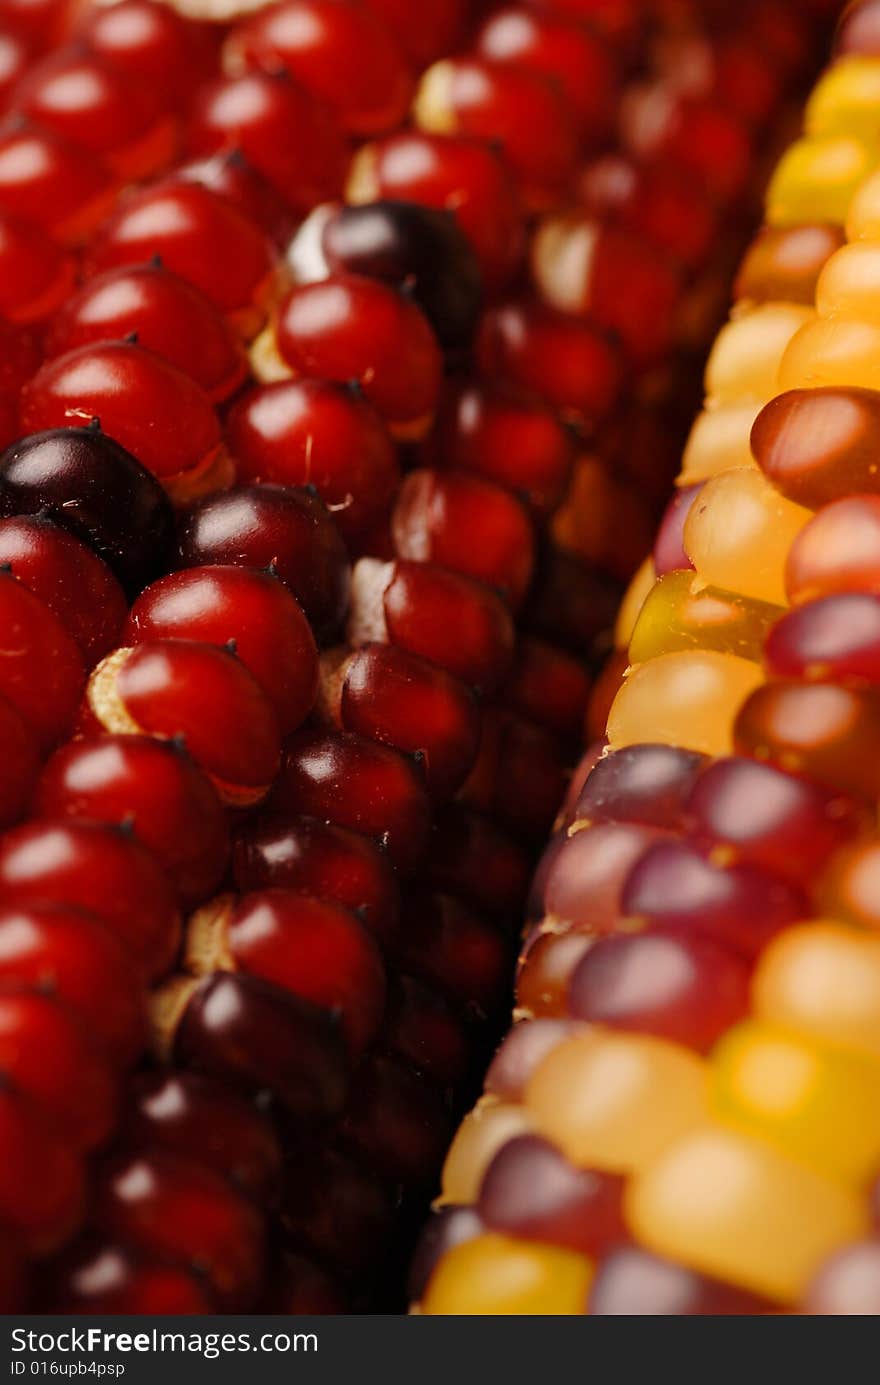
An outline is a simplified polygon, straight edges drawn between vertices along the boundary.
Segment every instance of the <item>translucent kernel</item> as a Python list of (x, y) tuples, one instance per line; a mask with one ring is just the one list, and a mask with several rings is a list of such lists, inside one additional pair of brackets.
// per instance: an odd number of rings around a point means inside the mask
[(880, 695), (876, 688), (850, 688), (834, 682), (811, 682), (775, 677), (753, 692), (738, 713), (732, 735), (738, 752), (765, 761), (791, 773), (805, 775), (834, 791), (874, 802), (880, 795)]
[(776, 226), (815, 220), (844, 224), (855, 192), (876, 166), (877, 158), (875, 151), (862, 141), (849, 134), (805, 136), (790, 146), (775, 170), (767, 194), (767, 221)]
[(880, 1061), (880, 940), (833, 921), (822, 921), (786, 929), (765, 949), (752, 980), (752, 1004), (757, 1017), (792, 1031)]
[(500, 1148), (510, 1139), (527, 1132), (533, 1127), (528, 1114), (523, 1107), (489, 1098), (480, 1101), (461, 1123), (449, 1149), (443, 1169), (441, 1184), (441, 1202), (468, 1205), (476, 1202), (484, 1173)]
[(420, 1308), (428, 1315), (578, 1315), (583, 1313), (592, 1276), (592, 1262), (574, 1252), (488, 1232), (456, 1246), (445, 1254), (431, 1276)]
[(876, 142), (880, 136), (880, 60), (871, 56), (851, 55), (839, 58), (825, 73), (816, 85), (807, 103), (805, 114), (805, 127), (807, 134), (815, 136), (841, 134), (858, 136), (869, 142)]
[(714, 651), (684, 651), (661, 655), (634, 669), (616, 696), (608, 718), (607, 735), (612, 749), (647, 742), (659, 742), (714, 755), (730, 754), (732, 747), (732, 726), (741, 704), (763, 682), (763, 673), (753, 661)]
[(575, 1165), (623, 1173), (646, 1166), (665, 1147), (708, 1119), (706, 1063), (680, 1045), (655, 1037), (595, 1030), (564, 1040), (539, 1065), (526, 1086), (526, 1105), (537, 1130), (558, 1146)]
[(853, 320), (836, 317), (832, 319), (820, 318), (802, 327), (794, 336), (785, 351), (778, 372), (778, 387), (780, 391), (847, 385), (871, 389), (876, 386), (878, 367), (880, 363), (880, 323)]
[(858, 1195), (762, 1142), (720, 1127), (709, 1127), (686, 1135), (632, 1180), (625, 1195), (625, 1211), (630, 1229), (650, 1250), (784, 1303), (795, 1303), (826, 1255), (864, 1232), (868, 1216)]
[(763, 304), (727, 323), (717, 336), (706, 367), (705, 386), (709, 406), (728, 404), (748, 399), (763, 402), (770, 397), (780, 362), (788, 344), (797, 331), (816, 316), (812, 308), (796, 304), (771, 302)]
[(880, 1065), (857, 1055), (842, 1053), (763, 1021), (747, 1021), (730, 1030), (713, 1052), (710, 1063), (712, 1103), (717, 1116), (779, 1146), (785, 1153), (832, 1177), (859, 1185), (871, 1175), (880, 1160)]
[(761, 658), (764, 641), (770, 626), (785, 613), (783, 608), (702, 584), (691, 571), (674, 571), (659, 579), (644, 602), (634, 629), (629, 648), (630, 660), (635, 664), (670, 652), (695, 649), (714, 650), (758, 662)]
[(708, 584), (758, 600), (778, 605), (786, 605), (785, 566), (790, 547), (800, 531), (812, 517), (810, 511), (782, 497), (758, 469), (740, 469), (713, 478), (706, 483), (685, 524), (684, 545), (698, 573)]

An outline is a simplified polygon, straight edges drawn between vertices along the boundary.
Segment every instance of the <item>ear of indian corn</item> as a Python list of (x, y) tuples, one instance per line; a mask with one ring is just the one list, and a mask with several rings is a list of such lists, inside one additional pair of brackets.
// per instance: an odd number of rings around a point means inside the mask
[(650, 561), (633, 580), (615, 634), (626, 672), (608, 712), (605, 742), (589, 752), (541, 868), (519, 966), (517, 1019), (488, 1072), (484, 1095), (456, 1138), (444, 1175), (429, 1268), (418, 1277), (418, 1307), (425, 1313), (535, 1312), (621, 1314), (880, 1313), (880, 877), (876, 828), (880, 742), (880, 548), (876, 536), (878, 365), (880, 50), (871, 35), (872, 4), (856, 3), (841, 20), (834, 58), (807, 101), (803, 130), (770, 177), (762, 229), (741, 266), (733, 311), (708, 360), (705, 401), (685, 448), (679, 484)]

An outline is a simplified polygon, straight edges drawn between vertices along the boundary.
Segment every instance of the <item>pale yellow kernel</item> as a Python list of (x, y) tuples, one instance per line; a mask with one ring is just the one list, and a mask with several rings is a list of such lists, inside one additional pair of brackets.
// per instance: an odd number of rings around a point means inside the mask
[(830, 134), (805, 137), (795, 142), (783, 156), (772, 177), (767, 195), (766, 216), (770, 225), (792, 225), (812, 220), (844, 224), (854, 195), (862, 183), (875, 170), (879, 151), (850, 134)]
[(614, 637), (615, 648), (626, 649), (630, 640), (644, 602), (651, 590), (656, 579), (653, 557), (649, 555), (642, 563), (632, 578), (622, 601), (615, 626)]
[(785, 568), (790, 548), (796, 537), (812, 517), (812, 512), (783, 497), (757, 468), (733, 470), (708, 480), (690, 510), (684, 528), (684, 547), (701, 578), (708, 584), (779, 606), (786, 606)]
[(753, 424), (765, 401), (757, 402), (752, 400), (703, 410), (695, 419), (685, 446), (679, 480), (681, 484), (691, 484), (732, 469), (755, 465), (750, 446), (750, 437)]
[(699, 650), (662, 654), (633, 669), (614, 699), (608, 719), (607, 736), (612, 750), (633, 744), (659, 742), (718, 756), (733, 753), (733, 723), (745, 699), (765, 680), (758, 664), (730, 654)]
[(783, 930), (762, 953), (751, 984), (754, 1013), (796, 1032), (880, 1061), (880, 940), (869, 933), (829, 920), (805, 924)]
[(508, 1140), (528, 1132), (531, 1127), (531, 1120), (524, 1107), (484, 1097), (462, 1121), (448, 1151), (442, 1172), (440, 1201), (466, 1205), (476, 1202), (484, 1174), (495, 1155)]
[(595, 1029), (562, 1041), (542, 1060), (526, 1085), (525, 1102), (537, 1130), (561, 1148), (574, 1164), (625, 1173), (643, 1166), (683, 1133), (705, 1122), (707, 1115), (707, 1070), (704, 1061), (688, 1049), (659, 1038)]
[(867, 1209), (864, 1197), (760, 1141), (734, 1130), (713, 1126), (686, 1135), (634, 1178), (625, 1192), (625, 1212), (631, 1231), (649, 1250), (787, 1305), (797, 1301), (820, 1264), (832, 1251), (861, 1235), (867, 1227)]
[(813, 309), (806, 306), (787, 303), (767, 302), (728, 322), (718, 334), (707, 364), (705, 380), (708, 407), (747, 401), (763, 402), (772, 396), (781, 359), (785, 350), (796, 331), (816, 316)]
[(870, 144), (880, 140), (880, 58), (851, 53), (841, 57), (825, 72), (816, 85), (807, 103), (805, 113), (805, 129), (808, 135), (818, 136), (839, 134), (859, 137)]

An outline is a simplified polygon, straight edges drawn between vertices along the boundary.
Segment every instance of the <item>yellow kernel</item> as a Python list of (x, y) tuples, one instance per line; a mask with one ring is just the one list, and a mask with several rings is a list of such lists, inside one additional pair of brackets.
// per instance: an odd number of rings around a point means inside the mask
[(537, 1130), (559, 1146), (574, 1164), (625, 1173), (642, 1166), (682, 1134), (707, 1120), (707, 1075), (704, 1061), (682, 1046), (657, 1038), (596, 1030), (562, 1041), (544, 1058), (526, 1084), (525, 1102)]
[(764, 681), (760, 667), (752, 661), (713, 651), (685, 651), (660, 655), (633, 669), (616, 695), (608, 718), (607, 735), (612, 750), (633, 744), (659, 742), (714, 755), (732, 754), (732, 730), (735, 717), (746, 698)]
[(750, 446), (750, 435), (755, 419), (763, 406), (763, 402), (747, 401), (705, 409), (695, 419), (685, 446), (679, 480), (681, 484), (691, 484), (735, 468), (751, 467), (755, 465)]
[(802, 222), (817, 221), (844, 224), (853, 197), (860, 185), (877, 166), (877, 153), (864, 142), (848, 134), (805, 136), (792, 144), (783, 156), (772, 177), (767, 195), (767, 221), (772, 225), (794, 225)]
[(880, 360), (880, 324), (835, 317), (818, 319), (802, 328), (791, 340), (780, 363), (777, 385), (780, 391), (798, 388), (814, 388), (839, 385), (875, 388)]
[(793, 1031), (880, 1061), (880, 939), (833, 921), (820, 921), (783, 930), (762, 953), (752, 981), (753, 1010), (760, 1018), (782, 1025)]
[(707, 364), (705, 379), (707, 405), (711, 407), (746, 400), (765, 402), (773, 393), (779, 365), (786, 347), (798, 329), (815, 317), (813, 309), (802, 305), (770, 302), (761, 305), (727, 323), (718, 334)]
[(816, 290), (816, 308), (820, 317), (834, 317), (880, 324), (880, 244), (869, 241), (860, 241), (843, 246), (829, 258), (819, 275)]
[(690, 571), (673, 571), (659, 579), (642, 605), (629, 646), (629, 659), (634, 665), (662, 654), (689, 649), (716, 650), (760, 663), (765, 638), (770, 627), (784, 612), (782, 608), (705, 585)]
[(473, 1238), (448, 1250), (432, 1272), (421, 1306), (422, 1313), (429, 1315), (577, 1315), (584, 1313), (593, 1271), (591, 1261), (574, 1252), (539, 1243), (523, 1241), (488, 1232)]
[(476, 1202), (484, 1174), (495, 1155), (509, 1140), (531, 1129), (530, 1119), (524, 1107), (498, 1101), (493, 1098), (483, 1098), (460, 1124), (446, 1156), (441, 1181), (441, 1201), (467, 1205)]
[(854, 54), (841, 57), (820, 78), (808, 100), (805, 112), (805, 129), (808, 135), (826, 135), (841, 134), (860, 137), (869, 143), (880, 140), (880, 59)]
[(868, 1215), (858, 1194), (766, 1144), (731, 1129), (710, 1126), (684, 1137), (632, 1180), (625, 1193), (625, 1214), (631, 1230), (650, 1250), (783, 1303), (796, 1303), (819, 1265), (833, 1250), (864, 1233)]
[(712, 1102), (718, 1118), (746, 1128), (749, 1133), (772, 1141), (791, 1156), (830, 1176), (859, 1185), (880, 1165), (880, 1067), (869, 1059), (837, 1051), (763, 1021), (754, 1019), (733, 1027), (715, 1048), (710, 1061)]
[(877, 239), (880, 234), (880, 172), (874, 172), (858, 188), (852, 200), (846, 220), (846, 236), (851, 241)]
[(699, 575), (708, 584), (758, 600), (781, 606), (786, 605), (785, 567), (791, 545), (799, 532), (812, 517), (812, 513), (782, 496), (758, 469), (738, 469), (710, 479), (705, 485), (690, 510), (684, 528), (684, 546)]
[(614, 634), (615, 648), (625, 649), (628, 645), (644, 602), (651, 590), (656, 579), (653, 559), (650, 554), (640, 566), (632, 578), (625, 594), (618, 613)]

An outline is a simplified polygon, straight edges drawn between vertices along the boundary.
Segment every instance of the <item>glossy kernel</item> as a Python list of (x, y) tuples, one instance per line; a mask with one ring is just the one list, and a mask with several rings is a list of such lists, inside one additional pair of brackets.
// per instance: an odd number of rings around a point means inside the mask
[(757, 306), (728, 322), (717, 335), (706, 366), (705, 384), (708, 403), (714, 408), (746, 399), (765, 400), (772, 390), (780, 362), (789, 343), (800, 328), (814, 318), (813, 308), (782, 302), (768, 302)]
[(880, 497), (868, 494), (850, 496), (832, 501), (817, 513), (803, 529), (793, 543), (786, 562), (785, 578), (788, 597), (794, 605), (833, 593), (851, 591), (880, 593), (880, 568), (877, 561), (877, 545), (880, 532)]
[(568, 1009), (574, 1018), (622, 1030), (671, 1039), (703, 1053), (748, 1010), (748, 968), (742, 959), (706, 937), (679, 937), (654, 930), (641, 934), (599, 938), (576, 967), (569, 984)]
[(312, 633), (301, 607), (283, 584), (270, 574), (236, 566), (209, 566), (189, 568), (153, 583), (135, 600), (119, 642), (125, 646), (170, 639), (194, 640), (227, 648), (233, 645), (237, 657), (254, 678), (274, 708), (282, 736), (296, 729), (311, 711), (317, 691), (317, 654)]
[(147, 348), (193, 378), (216, 403), (226, 399), (242, 384), (246, 374), (246, 362), (239, 342), (229, 325), (198, 289), (160, 265), (152, 264), (121, 267), (95, 276), (70, 296), (53, 318), (47, 338), (47, 354), (55, 357), (75, 348), (108, 339), (124, 339), (135, 333), (140, 346)]
[(496, 1155), (512, 1139), (526, 1134), (533, 1128), (530, 1115), (523, 1105), (496, 1101), (485, 1097), (468, 1114), (460, 1124), (448, 1149), (442, 1171), (441, 1194), (443, 1203), (464, 1204), (476, 1203), (485, 1174)]
[(698, 849), (691, 841), (661, 841), (650, 847), (632, 867), (622, 888), (621, 909), (626, 916), (687, 934), (705, 936), (751, 959), (780, 928), (802, 916), (807, 906), (800, 890), (769, 872), (751, 865), (731, 863), (724, 847), (718, 853), (718, 860)]
[(192, 102), (186, 133), (186, 143), (191, 155), (204, 156), (229, 148), (239, 148), (254, 168), (264, 175), (296, 213), (303, 215), (314, 205), (339, 195), (343, 185), (348, 156), (344, 138), (329, 112), (302, 87), (278, 71), (271, 73), (247, 72), (240, 76), (222, 77), (198, 89)]
[(774, 627), (766, 641), (765, 664), (772, 676), (804, 679), (811, 681), (826, 679), (854, 686), (880, 684), (880, 599), (868, 593), (846, 593), (803, 604), (785, 616)]
[(387, 27), (373, 11), (347, 1), (328, 6), (317, 0), (284, 0), (243, 21), (233, 32), (225, 48), (230, 66), (286, 71), (312, 95), (328, 105), (347, 135), (367, 137), (402, 124), (412, 92), (412, 78), (392, 27)]
[(704, 762), (699, 754), (670, 746), (646, 743), (632, 746), (600, 758), (584, 783), (576, 802), (575, 819), (592, 823), (598, 821), (636, 822), (662, 828), (679, 826), (683, 820), (683, 808), (688, 792)]
[(512, 606), (520, 605), (528, 587), (535, 560), (533, 526), (527, 509), (513, 494), (491, 482), (466, 471), (436, 472), (425, 468), (410, 472), (399, 491), (391, 522), (395, 549), (400, 558), (432, 561), (483, 582), (501, 592)]
[(880, 753), (880, 698), (873, 688), (861, 690), (827, 682), (802, 683), (781, 678), (756, 689), (744, 703), (736, 719), (733, 736), (737, 751), (777, 765), (784, 770), (808, 775), (829, 788), (873, 800), (880, 790), (880, 775), (877, 758)]
[(424, 432), (438, 401), (442, 358), (432, 329), (417, 305), (393, 287), (361, 275), (338, 275), (326, 280), (293, 288), (280, 305), (277, 324), (277, 343), (281, 358), (294, 374), (315, 375), (342, 383), (357, 380), (367, 398), (387, 422), (412, 437)]
[(526, 67), (467, 54), (435, 63), (422, 77), (413, 104), (414, 122), (422, 131), (497, 140), (517, 180), (525, 202), (536, 210), (553, 203), (573, 171), (577, 152), (574, 115), (561, 89), (544, 75)]
[(283, 485), (262, 484), (236, 487), (204, 498), (182, 514), (178, 532), (179, 555), (183, 567), (197, 567), (207, 564), (229, 564), (258, 569), (271, 569), (300, 602), (318, 639), (327, 639), (338, 627), (347, 605), (349, 589), (349, 565), (345, 545), (322, 499), (307, 490)]
[(485, 1227), (530, 1241), (554, 1244), (593, 1256), (624, 1234), (620, 1213), (622, 1180), (615, 1176), (574, 1168), (551, 1144), (534, 1135), (517, 1136), (504, 1145), (488, 1168), (481, 1187), (478, 1209)]
[(107, 270), (115, 266), (145, 263), (158, 254), (165, 267), (195, 286), (249, 338), (259, 329), (265, 314), (263, 300), (271, 284), (274, 268), (273, 249), (265, 233), (232, 203), (206, 186), (181, 178), (169, 177), (133, 192), (109, 218), (90, 248), (90, 265), (95, 270)]
[(80, 736), (60, 748), (45, 765), (33, 802), (34, 813), (47, 818), (85, 818), (130, 829), (138, 840), (153, 853), (186, 904), (198, 903), (220, 885), (228, 855), (228, 830), (222, 805), (207, 779), (180, 748), (154, 738), (129, 735)]
[[(314, 487), (345, 540), (355, 543), (384, 517), (398, 481), (398, 466), (393, 443), (378, 411), (350, 385), (338, 380), (305, 378), (278, 381), (249, 390), (232, 408), (227, 423), (228, 443), (243, 482), (286, 487)], [(251, 497), (251, 507), (269, 508), (270, 502), (260, 494)], [(278, 553), (279, 566), (286, 554)]]
[(719, 760), (707, 767), (694, 784), (682, 808), (690, 828), (697, 838), (722, 843), (731, 848), (736, 860), (759, 866), (799, 884), (806, 875), (818, 875), (833, 852), (866, 829), (868, 823), (854, 803), (816, 784), (754, 759), (731, 758)]
[(0, 512), (5, 516), (43, 515), (89, 545), (107, 563), (129, 593), (138, 591), (169, 562), (173, 539), (173, 514), (170, 502), (155, 477), (128, 452), (98, 429), (75, 427), (32, 435), (9, 447), (0, 460)]
[(76, 348), (45, 363), (22, 391), (20, 414), (22, 430), (31, 433), (74, 426), (88, 427), (93, 419), (181, 499), (231, 478), (231, 466), (222, 453), (220, 429), (208, 396), (193, 379), (151, 352), (129, 342), (101, 342)]
[(157, 638), (116, 652), (101, 663), (91, 678), (87, 695), (89, 714), (103, 728), (116, 733), (153, 735), (169, 740), (180, 735), (196, 763), (208, 774), (223, 799), (245, 806), (261, 800), (278, 770), (280, 745), (277, 718), (269, 701), (245, 666), (228, 650), (190, 640)]
[(768, 478), (790, 500), (813, 509), (847, 496), (880, 490), (880, 469), (876, 460), (880, 439), (880, 396), (872, 390), (831, 386), (822, 388), (794, 390), (779, 395), (759, 413), (751, 432), (751, 447), (756, 460)]
[(511, 173), (501, 152), (483, 139), (449, 134), (431, 134), (414, 129), (400, 131), (364, 147), (354, 159), (346, 192), (348, 201), (359, 204), (385, 198), (409, 201), (452, 212), (477, 254), (486, 285), (495, 291), (510, 278), (522, 255), (523, 235), (520, 206)]
[(746, 597), (703, 584), (691, 571), (673, 571), (659, 578), (644, 601), (629, 642), (629, 658), (634, 665), (674, 651), (710, 650), (756, 661), (760, 660), (765, 639), (770, 628), (784, 611), (780, 606)]
[(341, 1025), (355, 1051), (361, 1051), (374, 1036), (382, 1016), (385, 997), (385, 975), (378, 949), (364, 925), (341, 905), (280, 889), (272, 889), (245, 894), (235, 905), (225, 931), (226, 943), (237, 966), (313, 1003), (339, 1014)]
[(835, 316), (830, 318), (819, 318), (802, 326), (788, 344), (780, 363), (777, 380), (780, 390), (849, 386), (871, 389), (876, 384), (875, 363), (880, 343), (880, 322)]

